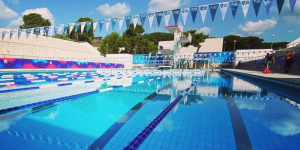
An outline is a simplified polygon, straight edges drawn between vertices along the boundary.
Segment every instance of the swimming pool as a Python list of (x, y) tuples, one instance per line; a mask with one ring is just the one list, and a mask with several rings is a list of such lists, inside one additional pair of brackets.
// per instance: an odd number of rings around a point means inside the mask
[[(18, 87), (24, 90), (16, 90), (0, 93), (1, 102), (1, 111), (5, 108), (17, 108), (8, 110), (0, 115), (0, 149), (122, 149), (126, 148), (151, 149), (270, 149), (297, 149), (300, 145), (300, 118), (299, 114), (300, 102), (298, 91), (294, 89), (288, 89), (284, 87), (275, 87), (270, 83), (262, 83), (246, 77), (232, 75), (221, 72), (206, 72), (203, 76), (195, 75), (173, 76), (169, 75), (161, 76), (153, 76), (154, 72), (148, 71), (153, 75), (141, 76), (137, 76), (137, 72), (117, 72), (111, 77), (112, 72), (99, 73), (95, 79), (96, 73), (91, 72), (91, 78), (65, 82), (70, 84), (66, 84), (59, 82), (49, 82), (42, 85), (33, 85), (39, 87), (44, 86), (44, 88), (32, 89), (26, 89), (22, 86)], [(152, 130), (148, 129), (149, 125), (156, 125)], [(140, 135), (146, 136), (139, 142)], [(157, 124), (157, 117), (163, 115)], [(0, 91), (8, 90), (4, 86)], [(152, 131), (147, 134), (143, 134), (147, 131)], [(136, 142), (137, 147), (131, 144)]]

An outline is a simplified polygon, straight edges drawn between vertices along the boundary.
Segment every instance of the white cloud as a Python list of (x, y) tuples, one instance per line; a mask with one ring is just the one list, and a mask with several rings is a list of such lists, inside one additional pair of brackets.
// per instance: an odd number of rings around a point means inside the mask
[(13, 3), (15, 5), (19, 4), (20, 3), (19, 0), (7, 0)]
[(5, 5), (3, 1), (0, 0), (0, 21), (5, 20), (9, 20), (14, 18), (18, 16), (18, 13), (17, 13)]
[(288, 33), (293, 33), (295, 31), (291, 30), (288, 30)]
[(151, 0), (148, 5), (149, 6), (148, 8), (148, 12), (153, 13), (153, 12), (157, 12), (166, 10), (170, 10), (178, 8), (189, 3), (189, 0)]
[(204, 27), (196, 31), (199, 33), (203, 32), (205, 34), (209, 34), (211, 30), (209, 27)]
[[(290, 6), (289, 1), (286, 1), (286, 2), (282, 9), (281, 13), (278, 17), (278, 22), (281, 22), (286, 23), (299, 25), (300, 23), (300, 3), (298, 0), (296, 3), (294, 8), (294, 12), (292, 14)], [(273, 6), (271, 9), (271, 12), (278, 14), (278, 10), (277, 7)]]
[[(54, 24), (54, 19), (53, 15), (49, 10), (48, 8), (37, 8), (35, 9), (31, 9), (25, 10), (22, 14), (22, 16), (27, 15), (31, 13), (35, 13), (39, 14), (45, 19), (50, 19), (48, 20), (52, 23), (50, 24)], [(7, 27), (13, 28), (17, 28), (24, 23), (22, 17), (20, 17), (16, 19), (11, 21)]]
[(268, 19), (264, 20), (260, 20), (257, 22), (248, 21), (245, 25), (239, 25), (238, 29), (243, 32), (249, 35), (257, 36), (258, 35), (263, 34), (266, 30), (271, 29), (275, 27), (277, 23), (277, 20), (275, 19)]
[(108, 17), (119, 17), (124, 16), (130, 12), (131, 12), (131, 10), (128, 4), (124, 3), (118, 3), (115, 5), (111, 5), (111, 6), (108, 4), (100, 5), (97, 9), (100, 13), (101, 14)]

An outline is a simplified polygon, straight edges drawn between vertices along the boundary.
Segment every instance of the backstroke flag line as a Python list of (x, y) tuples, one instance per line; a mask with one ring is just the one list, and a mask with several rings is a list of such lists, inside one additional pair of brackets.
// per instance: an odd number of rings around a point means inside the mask
[(223, 21), (224, 21), (226, 13), (228, 8), (229, 2), (223, 2), (225, 3), (220, 3), (219, 5), (222, 17)]
[(186, 24), (187, 16), (188, 16), (189, 8), (184, 8), (186, 9), (181, 9), (181, 12), (184, 25)]
[(163, 12), (165, 21), (165, 26), (168, 26), (169, 21), (172, 11), (165, 11)]
[(246, 18), (249, 8), (250, 4), (250, 0), (241, 0), (241, 3), (244, 16)]
[(267, 15), (268, 15), (272, 4), (273, 0), (264, 0), (264, 3)]
[(175, 9), (174, 11), (173, 9), (173, 14), (175, 25), (179, 25), (178, 24), (179, 15), (181, 11), (180, 9)]
[(194, 23), (196, 18), (199, 7), (190, 7), (191, 14), (193, 23)]
[(120, 32), (124, 21), (124, 17), (119, 17), (118, 19), (119, 27)]
[(203, 24), (205, 21), (206, 15), (208, 10), (208, 6), (200, 6), (200, 13), (202, 18)]
[(150, 28), (151, 29), (155, 15), (155, 13), (148, 13), (148, 17)]
[(138, 22), (139, 15), (133, 15), (132, 18), (134, 26), (134, 30), (135, 29)]
[(233, 18), (235, 19), (236, 13), (237, 12), (240, 1), (236, 1), (234, 2), (230, 2), (229, 4), (231, 8)]

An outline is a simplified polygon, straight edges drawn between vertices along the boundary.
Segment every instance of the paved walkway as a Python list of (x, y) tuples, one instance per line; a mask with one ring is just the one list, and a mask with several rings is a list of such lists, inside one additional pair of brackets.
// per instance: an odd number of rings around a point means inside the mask
[(226, 72), (227, 71), (229, 72), (241, 74), (249, 76), (256, 78), (273, 82), (283, 84), (290, 86), (297, 87), (295, 88), (300, 88), (300, 75), (293, 75), (289, 74), (277, 73), (269, 74), (263, 73), (260, 71), (254, 71), (238, 69), (221, 69)]

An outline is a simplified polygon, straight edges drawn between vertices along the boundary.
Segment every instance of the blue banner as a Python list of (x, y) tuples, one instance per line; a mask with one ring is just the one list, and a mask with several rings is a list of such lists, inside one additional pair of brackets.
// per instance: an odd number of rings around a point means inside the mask
[(216, 12), (218, 8), (219, 4), (212, 4), (214, 5), (209, 5), (211, 15), (212, 19), (212, 23), (213, 22), (216, 14)]
[(104, 20), (99, 20), (99, 24), (100, 32), (102, 31), (103, 23), (104, 25)]
[(56, 35), (58, 31), (59, 26), (55, 26), (54, 29), (54, 35)]
[(5, 36), (5, 32), (3, 30), (2, 35), (2, 42)]
[(176, 26), (178, 23), (179, 15), (181, 10), (179, 9), (174, 9), (176, 10), (172, 10), (175, 24)]
[(36, 37), (37, 39), (40, 31), (40, 28), (38, 27), (35, 28)]
[(291, 9), (291, 12), (295, 11), (294, 10), (295, 4), (297, 0), (289, 0), (290, 5)]
[(267, 15), (268, 15), (272, 4), (273, 0), (264, 0), (265, 8)]
[(284, 2), (286, 1), (284, 0), (277, 0), (278, 11), (280, 15)]
[(192, 16), (193, 23), (194, 23), (198, 12), (199, 7), (190, 7), (190, 11)]
[(26, 29), (26, 34), (27, 40), (30, 33), (31, 33), (31, 29)]
[(65, 34), (65, 32), (66, 32), (69, 25), (68, 24), (64, 24), (63, 30), (63, 34)]
[(45, 32), (47, 37), (48, 37), (49, 29), (49, 27), (44, 27)]
[(156, 15), (157, 22), (158, 24), (158, 28), (160, 25), (163, 14), (163, 12), (157, 12)]
[(22, 32), (21, 28), (19, 31), (18, 29), (18, 39), (19, 39)]
[(118, 18), (112, 18), (112, 31), (114, 31), (115, 26), (118, 20)]
[(257, 17), (260, 7), (262, 0), (252, 0), (254, 9), (256, 16)]
[(240, 1), (236, 1), (234, 2), (230, 2), (230, 6), (232, 11), (233, 18), (235, 19), (236, 13), (237, 12)]
[(13, 35), (13, 31), (10, 31), (10, 40), (12, 36)]
[(143, 26), (147, 15), (147, 13), (143, 13), (145, 14), (140, 14), (141, 25)]
[(86, 22), (87, 32), (88, 33), (92, 24), (92, 22)]
[(125, 19), (127, 28), (128, 30), (131, 20), (132, 16), (125, 16)]
[(80, 24), (81, 23), (75, 23), (75, 34), (76, 34), (79, 28)]

